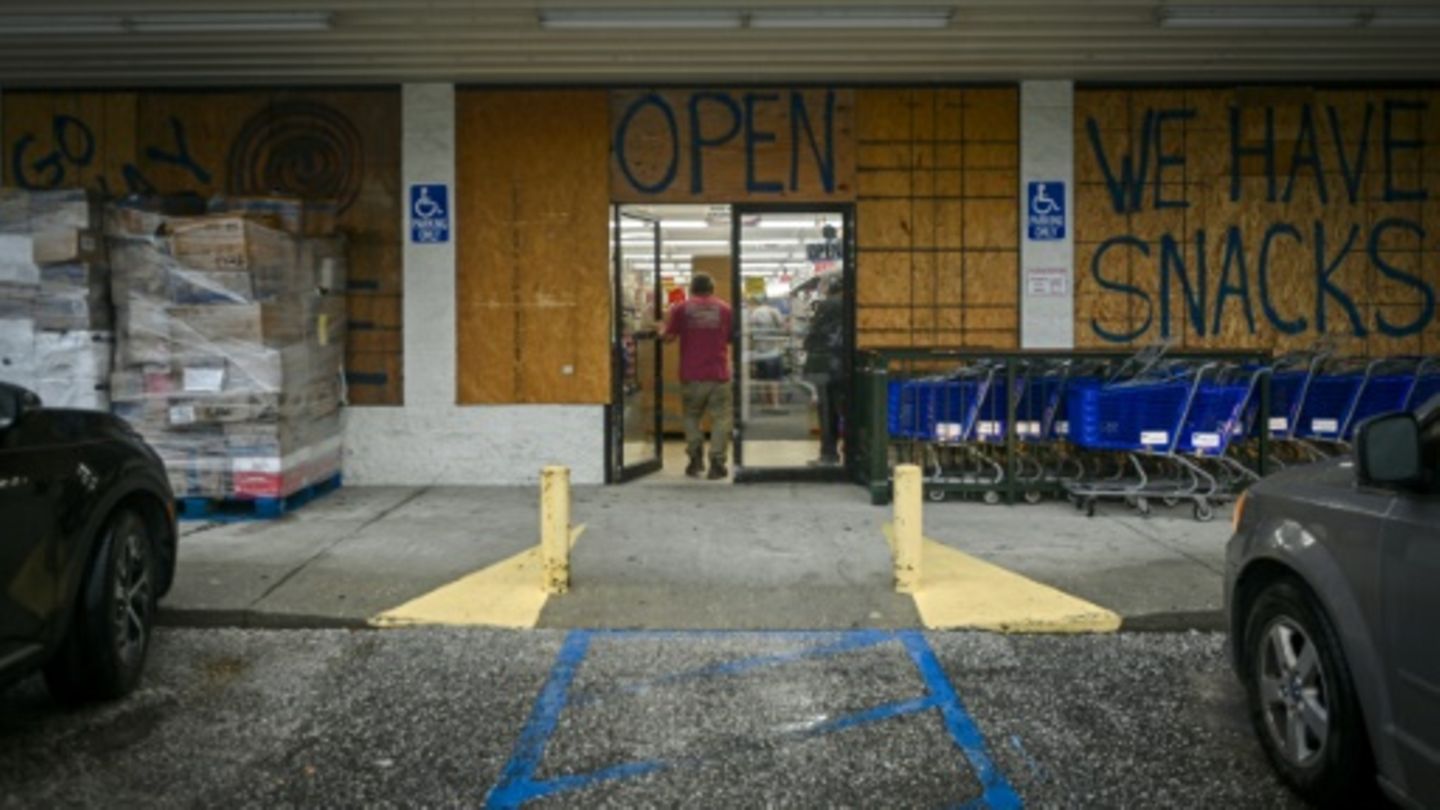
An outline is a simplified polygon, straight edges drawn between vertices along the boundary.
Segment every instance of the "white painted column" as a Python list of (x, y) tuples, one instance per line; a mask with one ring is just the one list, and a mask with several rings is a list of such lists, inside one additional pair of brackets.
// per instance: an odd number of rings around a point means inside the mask
[[(457, 219), (455, 92), (452, 84), (427, 83), (402, 86), (402, 222), (403, 256), (404, 404), (400, 407), (355, 407), (347, 409), (345, 471), (347, 483), (366, 485), (511, 485), (537, 482), (542, 468), (551, 464), (569, 467), (575, 484), (599, 484), (604, 478), (604, 407), (600, 405), (457, 405), (456, 236), (467, 225)], [(414, 244), (410, 238), (410, 186), (423, 183), (445, 183), (449, 192), (451, 240), (443, 244)]]
[[(1021, 83), (1020, 100), (1021, 169), (1019, 193), (1021, 216), (1021, 347), (1029, 349), (1065, 349), (1074, 348), (1074, 291), (1075, 287), (1074, 248), (1074, 180), (1073, 83), (1069, 81), (1027, 81)], [(1053, 196), (1056, 182), (1064, 185), (1064, 234), (1058, 239), (1031, 239), (1030, 184), (1042, 182)]]
[[(402, 206), (406, 218), (402, 229), (404, 269), (403, 323), (404, 345), (404, 401), (407, 406), (430, 409), (456, 405), (456, 266), (455, 234), (459, 232), (455, 209), (456, 175), (455, 152), (455, 92), (451, 83), (405, 84), (402, 93)], [(413, 185), (443, 183), (449, 191), (451, 238), (444, 243), (416, 244), (410, 239), (410, 189)]]

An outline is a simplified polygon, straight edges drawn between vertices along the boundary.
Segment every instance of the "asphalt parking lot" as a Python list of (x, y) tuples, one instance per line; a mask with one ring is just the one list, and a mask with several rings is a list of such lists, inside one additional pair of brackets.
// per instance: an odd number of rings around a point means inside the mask
[(34, 678), (0, 696), (0, 794), (6, 807), (106, 807), (603, 806), (1276, 807), (1299, 806), (1272, 776), (1244, 718), (1242, 694), (1226, 667), (1222, 636), (1202, 633), (1031, 637), (873, 630), (829, 633), (531, 632), (425, 629), (399, 631), (170, 629), (159, 633), (143, 688), (122, 703), (72, 710), (57, 707)]

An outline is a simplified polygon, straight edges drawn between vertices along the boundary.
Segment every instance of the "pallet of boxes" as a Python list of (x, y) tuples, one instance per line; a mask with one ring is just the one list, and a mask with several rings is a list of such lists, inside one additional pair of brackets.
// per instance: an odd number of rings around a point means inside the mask
[(113, 349), (112, 316), (104, 240), (100, 232), (100, 206), (96, 196), (81, 190), (32, 191), (0, 188), (0, 381), (17, 384), (38, 394), (46, 407), (106, 410), (109, 406), (107, 393)]
[(114, 411), (132, 423), (165, 461), (183, 516), (274, 516), (340, 484), (345, 245), (335, 234), (333, 207), (286, 198), (213, 199), (208, 213), (189, 217), (163, 213), (164, 203), (128, 200), (106, 208), (106, 235), (111, 258), (117, 336), (116, 369), (110, 380)]

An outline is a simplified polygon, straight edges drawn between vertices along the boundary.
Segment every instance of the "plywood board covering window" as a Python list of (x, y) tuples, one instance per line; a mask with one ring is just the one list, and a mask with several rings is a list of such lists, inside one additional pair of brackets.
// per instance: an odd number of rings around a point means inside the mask
[(854, 93), (846, 88), (714, 88), (616, 90), (610, 94), (612, 135), (611, 190), (615, 202), (657, 203), (664, 202), (846, 202), (853, 200), (855, 168), (853, 121)]
[(1084, 347), (1130, 345), (1161, 340), (1188, 347), (1300, 350), (1330, 341), (1342, 353), (1380, 355), (1440, 352), (1440, 242), (1440, 92), (1433, 90), (1282, 87), (1226, 89), (1084, 90), (1076, 92), (1076, 343)]
[(458, 396), (461, 404), (513, 403), (600, 404), (610, 400), (610, 369), (608, 233), (608, 92), (601, 90), (557, 91), (460, 90), (457, 94), (457, 266)]
[(935, 88), (856, 90), (857, 238), (857, 341), (859, 347), (1012, 348), (1018, 343), (1018, 92), (1013, 88), (978, 89)]

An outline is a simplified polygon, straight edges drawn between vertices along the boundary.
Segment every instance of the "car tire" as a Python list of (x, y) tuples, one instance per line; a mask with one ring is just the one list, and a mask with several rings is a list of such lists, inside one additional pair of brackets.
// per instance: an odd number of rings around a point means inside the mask
[(1268, 586), (1251, 603), (1245, 627), (1245, 684), (1253, 728), (1275, 770), (1294, 791), (1318, 807), (1365, 807), (1367, 799), (1375, 795), (1374, 769), (1358, 700), (1338, 636), (1320, 605), (1301, 584), (1286, 578)]
[(44, 669), (46, 683), (53, 696), (64, 702), (117, 699), (130, 692), (139, 681), (149, 647), (155, 611), (157, 582), (156, 545), (143, 519), (133, 511), (121, 510), (108, 520), (99, 546), (86, 571), (67, 633), (57, 653)]

